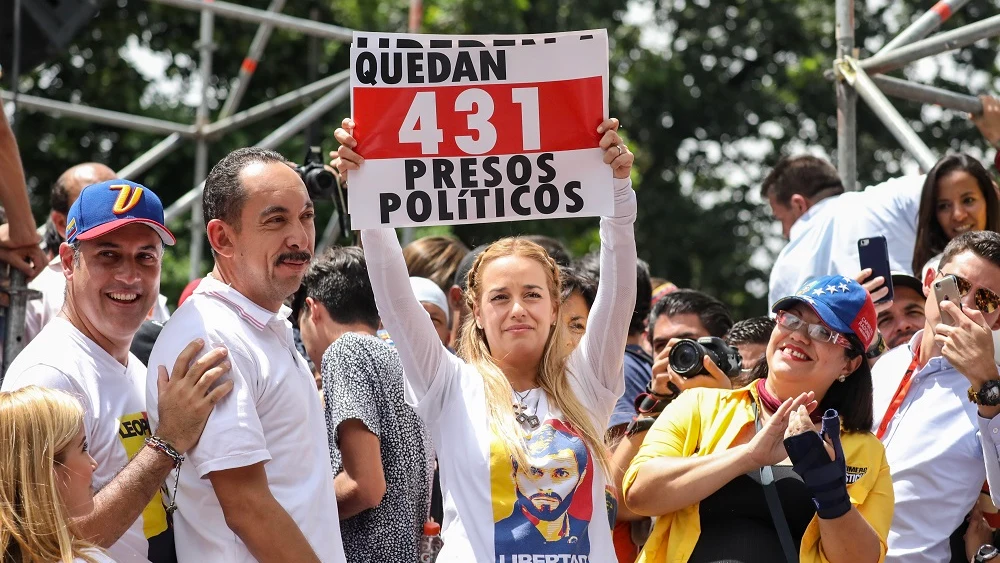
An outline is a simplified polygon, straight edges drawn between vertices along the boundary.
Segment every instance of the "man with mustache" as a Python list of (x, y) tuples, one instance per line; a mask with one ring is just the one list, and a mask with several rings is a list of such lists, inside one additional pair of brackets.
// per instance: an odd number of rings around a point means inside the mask
[[(213, 344), (223, 344), (230, 352), (233, 392), (217, 404), (197, 445), (191, 449), (179, 473), (175, 539), (179, 562), (228, 561), (345, 562), (323, 411), (312, 374), (295, 347), (285, 299), (297, 291), (315, 250), (314, 206), (299, 175), (281, 155), (261, 148), (243, 148), (226, 155), (208, 174), (203, 193), (204, 221), (215, 260), (214, 267), (166, 324), (151, 352), (151, 366), (176, 358), (182, 344), (196, 335)], [(147, 379), (147, 398), (153, 411), (157, 402), (152, 371)]]

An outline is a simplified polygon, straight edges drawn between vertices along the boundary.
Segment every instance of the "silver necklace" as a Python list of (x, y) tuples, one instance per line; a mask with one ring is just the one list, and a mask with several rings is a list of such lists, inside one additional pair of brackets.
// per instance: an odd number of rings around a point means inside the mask
[(531, 414), (528, 414), (528, 407), (524, 402), (531, 393), (532, 389), (528, 389), (523, 395), (514, 390), (514, 394), (517, 398), (517, 402), (513, 406), (516, 421), (523, 426), (526, 426), (533, 430), (537, 429), (540, 425), (540, 419), (536, 416), (538, 404), (540, 399), (536, 396), (534, 404), (531, 408)]

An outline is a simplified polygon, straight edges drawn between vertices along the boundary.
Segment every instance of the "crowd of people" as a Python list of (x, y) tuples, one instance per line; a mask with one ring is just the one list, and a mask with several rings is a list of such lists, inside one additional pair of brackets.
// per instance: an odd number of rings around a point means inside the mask
[[(812, 156), (786, 156), (766, 176), (760, 188), (788, 240), (771, 273), (768, 311), (740, 320), (715, 296), (656, 277), (637, 255), (633, 226), (639, 204), (631, 182), (633, 157), (611, 118), (595, 126), (613, 180), (614, 212), (600, 219), (600, 249), (576, 258), (556, 239), (532, 235), (505, 238), (471, 249), (452, 237), (432, 235), (401, 247), (393, 229), (362, 229), (360, 246), (339, 246), (315, 253), (315, 207), (298, 173), (280, 153), (258, 148), (237, 149), (213, 166), (203, 190), (204, 223), (215, 267), (187, 288), (172, 314), (159, 290), (162, 258), (175, 242), (154, 189), (119, 177), (101, 163), (73, 163), (53, 186), (47, 245), (30, 222), (14, 137), (0, 123), (0, 200), (17, 214), (0, 233), (0, 258), (25, 272), (42, 295), (28, 307), (26, 345), (4, 375), (0, 396), (0, 545), (4, 563), (313, 561), (336, 562), (416, 561), (514, 563), (933, 562), (993, 560), (1000, 492), (1000, 190), (986, 166), (964, 153), (945, 156), (926, 173), (851, 192), (828, 161)], [(336, 131), (330, 168), (344, 185), (364, 165), (349, 118)], [(885, 236), (891, 275), (860, 268), (857, 240)], [(1000, 102), (984, 97), (984, 114), (973, 118), (988, 143), (1000, 146)], [(439, 528), (443, 548), (425, 551)]]

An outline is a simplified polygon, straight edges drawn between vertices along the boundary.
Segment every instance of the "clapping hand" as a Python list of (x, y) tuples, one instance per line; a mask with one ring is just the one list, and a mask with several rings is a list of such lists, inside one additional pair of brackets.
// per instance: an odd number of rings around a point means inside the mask
[[(808, 421), (808, 416), (818, 405), (815, 399), (815, 392), (801, 393), (798, 397), (786, 399), (778, 409), (767, 420), (749, 443), (748, 454), (755, 467), (762, 467), (768, 465), (775, 465), (788, 457), (783, 442), (789, 429), (791, 414), (803, 409)], [(796, 428), (802, 428), (801, 421), (796, 421)]]

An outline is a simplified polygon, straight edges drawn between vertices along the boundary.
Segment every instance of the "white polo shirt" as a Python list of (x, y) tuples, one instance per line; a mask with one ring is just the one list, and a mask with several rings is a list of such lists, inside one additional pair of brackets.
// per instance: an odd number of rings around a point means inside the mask
[[(57, 317), (63, 306), (65, 299), (66, 281), (60, 259), (57, 255), (27, 286), (38, 291), (42, 294), (38, 299), (32, 299), (27, 302), (25, 321), (25, 343), (29, 342), (37, 336), (41, 329), (53, 319)], [(167, 306), (167, 297), (160, 295), (147, 316), (147, 320), (165, 322), (170, 316)]]
[(790, 230), (789, 241), (779, 254), (771, 270), (768, 299), (769, 309), (778, 299), (794, 294), (807, 280), (827, 275), (842, 275), (853, 277), (860, 269), (857, 241), (862, 238), (883, 235), (887, 239), (891, 271), (910, 272), (916, 236), (917, 219), (924, 176), (907, 176), (890, 180), (858, 192), (849, 192), (819, 201), (794, 223)]
[(179, 353), (192, 339), (203, 338), (207, 344), (204, 353), (217, 346), (227, 347), (232, 368), (226, 377), (233, 379), (234, 389), (214, 407), (198, 444), (188, 451), (181, 467), (174, 526), (179, 563), (223, 562), (230, 563), (255, 561), (244, 543), (227, 525), (208, 473), (263, 463), (271, 493), (298, 526), (322, 562), (345, 563), (323, 411), (312, 374), (294, 346), (288, 306), (275, 313), (261, 308), (231, 287), (208, 275), (165, 325), (151, 352), (146, 392), (155, 428), (157, 400), (157, 365), (172, 366)]
[[(950, 559), (949, 536), (962, 522), (976, 500), (987, 475), (978, 433), (980, 424), (977, 407), (966, 398), (970, 382), (942, 357), (935, 357), (913, 374), (911, 385), (899, 409), (891, 420), (882, 439), (892, 476), (895, 498), (894, 518), (889, 532), (887, 563), (947, 563)], [(913, 350), (922, 337), (924, 331), (919, 331), (907, 345), (890, 350), (872, 367), (874, 430), (878, 427), (913, 357)]]
[[(79, 399), (84, 409), (84, 425), (90, 453), (98, 464), (92, 478), (95, 491), (105, 487), (144, 445), (144, 439), (151, 434), (145, 406), (146, 380), (146, 367), (131, 353), (125, 367), (63, 317), (57, 317), (47, 324), (34, 340), (25, 347), (12, 364), (3, 381), (2, 390), (9, 391), (32, 385), (68, 391)], [(161, 495), (157, 492), (139, 517), (116, 543), (107, 550), (115, 560), (124, 563), (145, 563), (149, 554), (148, 538), (161, 534), (168, 528)]]

